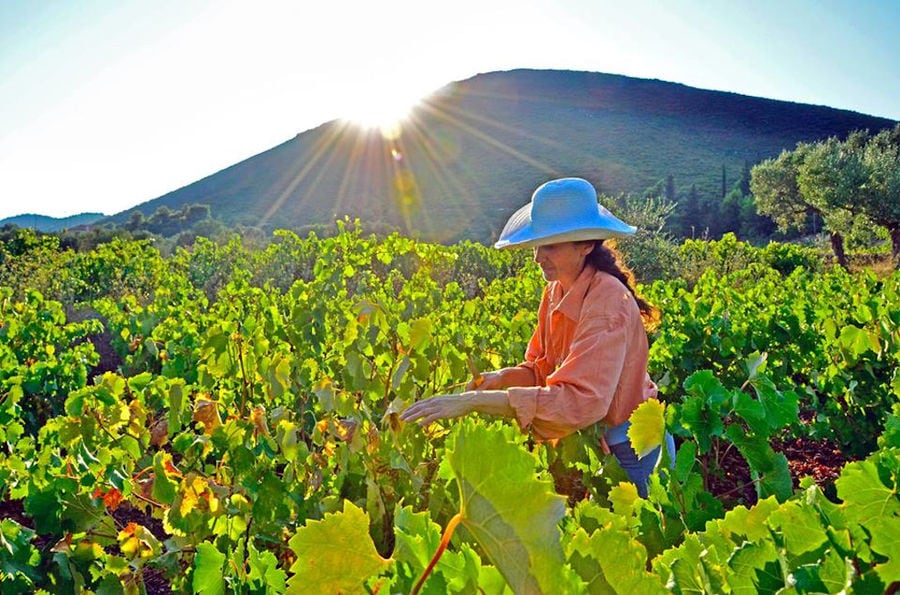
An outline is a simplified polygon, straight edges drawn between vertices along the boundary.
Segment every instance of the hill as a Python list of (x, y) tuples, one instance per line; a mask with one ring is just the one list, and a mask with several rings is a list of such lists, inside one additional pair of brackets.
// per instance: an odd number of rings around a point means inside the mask
[(102, 213), (83, 213), (63, 218), (56, 218), (42, 215), (32, 214), (26, 214), (5, 218), (0, 221), (0, 226), (9, 225), (14, 225), (21, 228), (31, 228), (43, 232), (53, 232), (76, 228), (77, 227), (90, 225), (107, 217)]
[(722, 177), (735, 181), (745, 167), (804, 142), (845, 135), (855, 129), (877, 130), (895, 125), (893, 121), (844, 110), (693, 88), (675, 83), (590, 72), (526, 70), (487, 73), (450, 84), (422, 102), (396, 138), (387, 138), (376, 130), (363, 130), (341, 121), (331, 121), (228, 168), (110, 218), (123, 223), (136, 209), (148, 216), (161, 206), (176, 210), (192, 203), (210, 204), (213, 216), (231, 225), (296, 228), (329, 223), (343, 215), (383, 223), (431, 241), (492, 240), (511, 211), (525, 202), (533, 188), (548, 178), (575, 174), (592, 180), (602, 193), (642, 192), (671, 175), (678, 195), (685, 195), (693, 186), (701, 197), (721, 197)]

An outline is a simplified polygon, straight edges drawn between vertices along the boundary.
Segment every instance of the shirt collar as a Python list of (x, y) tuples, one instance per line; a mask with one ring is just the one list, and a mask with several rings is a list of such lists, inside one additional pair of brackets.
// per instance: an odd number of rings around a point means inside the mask
[(571, 320), (576, 321), (579, 319), (585, 295), (596, 271), (591, 265), (586, 265), (572, 285), (568, 292), (564, 294), (561, 286), (558, 282), (554, 282), (554, 286), (551, 291), (551, 306), (553, 310), (557, 310)]

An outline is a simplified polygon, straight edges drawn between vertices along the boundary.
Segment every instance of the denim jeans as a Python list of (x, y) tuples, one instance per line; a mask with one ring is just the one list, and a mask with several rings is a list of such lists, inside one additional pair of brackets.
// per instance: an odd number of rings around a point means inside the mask
[[(616, 444), (609, 444), (610, 451), (614, 454), (619, 464), (626, 473), (630, 481), (636, 485), (638, 493), (641, 497), (646, 498), (648, 494), (648, 484), (649, 478), (660, 458), (661, 445), (643, 457), (639, 458), (631, 446), (631, 442), (627, 440)], [(670, 459), (669, 468), (674, 468), (675, 460), (675, 447), (673, 437), (667, 431), (665, 437), (668, 455)]]

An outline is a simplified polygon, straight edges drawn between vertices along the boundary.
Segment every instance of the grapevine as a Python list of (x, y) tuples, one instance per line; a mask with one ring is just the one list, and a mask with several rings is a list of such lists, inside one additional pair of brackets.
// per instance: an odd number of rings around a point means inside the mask
[[(709, 592), (793, 588), (800, 592), (896, 588), (898, 580), (900, 405), (900, 277), (842, 271), (775, 270), (759, 262), (721, 274), (703, 274), (694, 282), (658, 281), (641, 289), (665, 314), (651, 337), (651, 373), (660, 386), (660, 401), (647, 404), (633, 420), (632, 442), (650, 451), (666, 427), (679, 440), (675, 466), (653, 477), (648, 498), (642, 499), (587, 432), (553, 444), (534, 442), (513, 423), (478, 417), (420, 428), (402, 423), (397, 416), (410, 402), (457, 389), (476, 371), (516, 364), (525, 351), (543, 284), (540, 272), (519, 256), (472, 244), (437, 246), (394, 235), (379, 239), (343, 225), (338, 235), (322, 238), (279, 231), (264, 249), (202, 240), (165, 258), (146, 242), (124, 242), (74, 254), (44, 242), (0, 265), (0, 591), (154, 591), (155, 585), (181, 592), (305, 593), (317, 588), (348, 592), (544, 592), (565, 587), (572, 592), (694, 590)], [(803, 478), (785, 455), (802, 443), (827, 444), (850, 455), (833, 477)], [(725, 488), (728, 460), (741, 463), (746, 478)]]

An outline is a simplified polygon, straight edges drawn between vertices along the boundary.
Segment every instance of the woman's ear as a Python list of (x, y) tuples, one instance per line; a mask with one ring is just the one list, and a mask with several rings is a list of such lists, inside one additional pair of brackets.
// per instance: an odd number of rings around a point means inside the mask
[(597, 242), (590, 240), (592, 241), (585, 241), (580, 243), (580, 254), (586, 258), (594, 249)]

